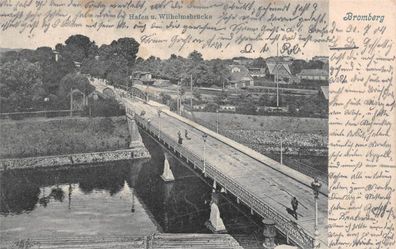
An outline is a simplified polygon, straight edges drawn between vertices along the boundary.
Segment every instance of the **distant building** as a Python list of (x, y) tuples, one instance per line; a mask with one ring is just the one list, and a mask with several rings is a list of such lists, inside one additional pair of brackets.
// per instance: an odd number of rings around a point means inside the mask
[(320, 61), (326, 64), (329, 63), (329, 57), (327, 56), (315, 56), (311, 59), (313, 60)]
[(152, 74), (150, 72), (136, 71), (135, 73), (134, 71), (131, 77), (132, 79), (141, 81), (144, 84), (148, 84), (150, 85), (154, 84), (154, 80), (152, 78)]
[(236, 106), (230, 105), (220, 105), (219, 108), (220, 111), (231, 112), (235, 112), (236, 110)]
[(328, 79), (328, 72), (327, 70), (319, 69), (304, 69), (298, 74), (298, 79), (299, 77), (300, 81), (327, 81)]
[(196, 104), (198, 105), (193, 105), (193, 110), (204, 110), (206, 108), (206, 104)]
[(277, 56), (272, 57), (268, 57), (266, 60), (267, 64), (270, 63), (274, 64), (277, 63), (282, 63), (291, 64), (293, 60), (293, 57), (289, 56)]
[(251, 64), (253, 60), (253, 59), (246, 58), (244, 59), (234, 59), (233, 62), (234, 64), (241, 65), (246, 65), (244, 66)]
[(264, 78), (266, 75), (265, 68), (255, 68), (252, 67), (248, 68), (250, 76), (254, 78)]
[(268, 72), (272, 79), (275, 79), (275, 75), (278, 75), (279, 82), (282, 83), (291, 83), (292, 81), (293, 76), (291, 72), (289, 67), (289, 63), (283, 62), (277, 62), (273, 61), (275, 62), (267, 62)]
[(229, 66), (230, 70), (230, 76), (229, 87), (232, 88), (239, 88), (248, 86), (252, 86), (254, 85), (254, 81), (248, 70), (245, 66), (241, 65), (231, 65)]

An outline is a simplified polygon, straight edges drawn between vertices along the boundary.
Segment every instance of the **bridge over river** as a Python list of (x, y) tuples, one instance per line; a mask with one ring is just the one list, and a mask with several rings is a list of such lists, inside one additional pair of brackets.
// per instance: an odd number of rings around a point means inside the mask
[[(289, 241), (302, 248), (316, 248), (320, 243), (320, 248), (327, 248), (327, 212), (328, 208), (327, 185), (323, 184), (316, 203), (311, 185), (313, 179), (296, 171), (242, 145), (178, 115), (172, 112), (165, 106), (152, 101), (145, 102), (140, 98), (134, 97), (122, 90), (112, 88), (117, 96), (125, 105), (129, 119), (134, 119), (139, 127), (153, 138), (191, 166), (200, 170), (205, 177), (211, 178), (214, 182), (214, 188), (221, 188), (237, 198), (237, 202), (242, 203), (250, 208), (252, 214), (256, 214), (273, 220), (278, 231), (285, 235)], [(291, 197), (296, 197), (299, 202), (297, 213), (298, 220), (291, 213)], [(106, 85), (94, 79), (93, 85), (99, 90), (106, 89)], [(317, 228), (315, 234), (315, 205), (317, 205)], [(178, 144), (178, 134), (179, 130), (183, 138), (182, 144)], [(184, 138), (184, 130), (187, 130), (189, 139)], [(164, 172), (164, 175), (169, 174), (173, 177), (171, 173)], [(170, 170), (169, 166), (163, 170)]]

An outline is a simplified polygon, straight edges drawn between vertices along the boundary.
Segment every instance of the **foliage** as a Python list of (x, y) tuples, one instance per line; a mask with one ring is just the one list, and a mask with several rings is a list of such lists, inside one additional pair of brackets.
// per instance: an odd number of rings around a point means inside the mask
[(195, 90), (194, 92), (193, 90), (193, 96), (196, 100), (201, 101), (202, 99), (202, 97), (199, 91)]
[(1, 107), (1, 112), (10, 112), (16, 110), (26, 110), (34, 106), (43, 101), (46, 92), (43, 86), (41, 68), (38, 63), (32, 63), (25, 60), (20, 61), (6, 62), (0, 66), (0, 85)]
[(125, 115), (125, 111), (115, 99), (110, 98), (108, 99), (100, 99), (95, 101), (91, 100), (90, 101), (89, 107), (91, 110), (91, 115), (95, 117), (100, 116), (105, 117), (118, 116)]
[(205, 111), (210, 112), (215, 112), (219, 109), (219, 105), (215, 103), (211, 102), (212, 103), (208, 103), (205, 108)]
[(204, 60), (201, 53), (194, 51), (186, 58), (185, 58), (172, 54), (170, 58), (165, 60), (162, 60), (151, 55), (147, 60), (139, 59), (133, 68), (134, 71), (146, 71), (151, 72), (154, 77), (159, 78), (167, 79), (174, 83), (181, 81), (182, 85), (190, 86), (192, 78), (192, 82), (193, 86), (209, 87), (213, 85), (222, 86), (223, 82), (229, 81), (230, 75), (227, 67), (230, 63), (226, 60), (215, 59), (213, 60)]
[(92, 92), (93, 92), (95, 88), (91, 85), (87, 77), (83, 75), (71, 73), (66, 75), (61, 79), (60, 86), (58, 92), (58, 96), (67, 97), (68, 94), (70, 94), (70, 90), (73, 89), (77, 89), (79, 90), (87, 96), (88, 95)]
[(252, 115), (252, 114), (256, 114), (256, 106), (251, 104), (252, 103), (246, 102), (242, 102), (237, 106), (236, 110), (238, 113)]
[(65, 42), (65, 45), (61, 44), (57, 44), (55, 48), (60, 54), (60, 55), (68, 60), (75, 62), (80, 62), (80, 64), (83, 60), (91, 55), (96, 55), (98, 48), (94, 41), (92, 41), (87, 37), (83, 35), (77, 34), (78, 35), (74, 35), (70, 36)]
[(167, 105), (172, 100), (171, 96), (162, 92), (160, 94), (161, 102), (162, 104), (166, 104)]

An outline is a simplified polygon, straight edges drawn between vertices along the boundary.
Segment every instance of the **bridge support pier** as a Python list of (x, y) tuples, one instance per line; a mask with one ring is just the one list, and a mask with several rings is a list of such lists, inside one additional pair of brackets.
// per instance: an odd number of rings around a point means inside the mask
[(132, 148), (140, 147), (144, 147), (141, 137), (139, 133), (138, 127), (135, 120), (134, 116), (135, 114), (131, 112), (128, 112), (127, 115), (127, 119), (128, 127), (131, 139), (130, 142), (129, 147)]
[(276, 232), (275, 223), (273, 220), (269, 219), (265, 219), (262, 221), (264, 224), (264, 228), (263, 233), (264, 237), (264, 241), (263, 245), (265, 249), (274, 249), (275, 247), (275, 242)]
[(161, 176), (162, 179), (167, 182), (176, 180), (175, 179), (173, 173), (171, 170), (170, 165), (168, 159), (168, 157), (166, 153), (164, 153), (164, 167), (163, 174)]
[(211, 208), (210, 217), (209, 221), (208, 221), (205, 223), (208, 228), (209, 229), (214, 233), (226, 233), (227, 231), (225, 227), (222, 219), (220, 216), (220, 211), (218, 206), (219, 200), (219, 198), (218, 193), (214, 192), (213, 194), (212, 192), (212, 198), (210, 206)]

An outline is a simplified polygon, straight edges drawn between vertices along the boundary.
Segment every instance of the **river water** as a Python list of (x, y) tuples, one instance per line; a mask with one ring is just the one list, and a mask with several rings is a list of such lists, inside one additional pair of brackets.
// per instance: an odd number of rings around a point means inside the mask
[[(160, 177), (162, 173), (164, 157), (162, 148), (154, 141), (143, 135), (143, 139), (152, 156), (150, 160), (140, 161), (127, 161), (97, 165), (86, 165), (78, 168), (27, 170), (9, 171), (1, 174), (0, 229), (0, 237), (4, 240), (10, 241), (22, 239), (32, 239), (36, 238), (54, 240), (61, 238), (89, 237), (94, 238), (132, 236), (144, 236), (155, 232), (178, 233), (212, 233), (205, 225), (210, 215), (210, 202), (212, 194), (211, 181), (193, 170), (173, 157), (169, 158), (170, 165), (177, 181), (165, 183)], [(236, 203), (235, 198), (229, 194), (221, 194), (219, 208), (227, 231), (248, 248), (252, 246), (259, 245), (263, 242), (261, 218), (250, 214), (249, 209)], [(277, 241), (284, 242), (283, 238), (279, 236)]]

